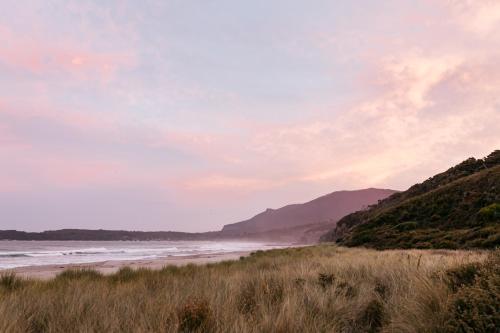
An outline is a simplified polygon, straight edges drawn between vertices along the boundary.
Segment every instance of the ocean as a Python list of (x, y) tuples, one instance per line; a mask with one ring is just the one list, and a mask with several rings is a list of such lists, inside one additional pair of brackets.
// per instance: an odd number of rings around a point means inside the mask
[(243, 251), (265, 250), (284, 247), (287, 245), (268, 243), (233, 241), (105, 241), (0, 241), (0, 269), (10, 269), (19, 267), (49, 265), (90, 263), (108, 261), (119, 261), (163, 258), (168, 257), (179, 257), (197, 255), (219, 254)]

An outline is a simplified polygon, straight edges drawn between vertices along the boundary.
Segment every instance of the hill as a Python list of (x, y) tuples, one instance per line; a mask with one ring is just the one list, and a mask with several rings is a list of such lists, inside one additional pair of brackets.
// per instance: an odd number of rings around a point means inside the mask
[(0, 230), (0, 240), (43, 240), (64, 241), (68, 240), (89, 241), (126, 241), (130, 240), (139, 241), (162, 240), (206, 240), (216, 238), (218, 233), (216, 232), (196, 233), (192, 233), (165, 231), (152, 232), (134, 231), (110, 230), (97, 230), (75, 229), (62, 229), (60, 230), (54, 230), (39, 232), (28, 232), (13, 230)]
[(500, 246), (500, 149), (483, 159), (471, 158), (450, 169), (408, 189), (407, 191), (395, 194), (364, 211), (360, 211), (346, 216), (339, 221), (336, 228), (321, 237), (321, 241), (334, 241), (347, 246), (366, 246), (380, 249), (399, 248), (490, 248)]
[(307, 227), (296, 229), (306, 233), (314, 228), (314, 224), (327, 224), (330, 228), (335, 226), (335, 224), (339, 219), (348, 214), (364, 208), (375, 203), (395, 193), (393, 190), (368, 188), (370, 189), (366, 189), (353, 191), (342, 191), (334, 192), (302, 204), (293, 204), (277, 209), (269, 209), (247, 220), (233, 224), (225, 225), (220, 234), (227, 236), (239, 236), (255, 234), (268, 233), (272, 231), (276, 234), (281, 230), (286, 231), (300, 226)]

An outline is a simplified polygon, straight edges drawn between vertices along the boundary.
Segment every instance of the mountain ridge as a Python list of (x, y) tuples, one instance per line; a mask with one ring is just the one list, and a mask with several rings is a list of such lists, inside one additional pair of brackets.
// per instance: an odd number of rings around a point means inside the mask
[(368, 188), (359, 190), (349, 190), (337, 191), (327, 194), (304, 203), (293, 204), (287, 205), (277, 209), (268, 209), (246, 220), (226, 225), (221, 230), (222, 234), (227, 235), (244, 235), (250, 233), (264, 232), (278, 229), (318, 223), (334, 223), (342, 217), (357, 210), (365, 208), (397, 192), (389, 189)]

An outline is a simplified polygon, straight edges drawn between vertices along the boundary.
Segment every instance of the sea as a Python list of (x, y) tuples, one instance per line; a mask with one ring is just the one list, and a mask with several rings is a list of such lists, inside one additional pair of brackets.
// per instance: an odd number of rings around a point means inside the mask
[(49, 265), (90, 263), (108, 261), (126, 261), (200, 255), (222, 254), (226, 253), (247, 251), (264, 250), (287, 247), (283, 244), (256, 242), (230, 241), (0, 241), (0, 270), (10, 269), (18, 267)]

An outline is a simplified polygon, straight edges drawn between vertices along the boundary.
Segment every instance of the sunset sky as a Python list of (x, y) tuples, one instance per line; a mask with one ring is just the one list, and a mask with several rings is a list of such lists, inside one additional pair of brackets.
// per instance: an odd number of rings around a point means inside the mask
[(500, 0), (297, 1), (293, 0), (36, 1), (0, 0), (0, 229), (39, 230), (66, 228), (202, 231), (215, 230), (228, 223), (245, 219), (267, 208), (309, 200), (332, 191), (376, 187), (402, 190), (471, 156), (483, 157), (500, 146)]

